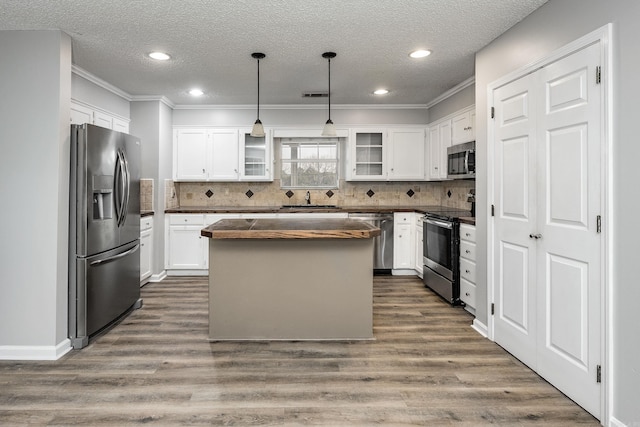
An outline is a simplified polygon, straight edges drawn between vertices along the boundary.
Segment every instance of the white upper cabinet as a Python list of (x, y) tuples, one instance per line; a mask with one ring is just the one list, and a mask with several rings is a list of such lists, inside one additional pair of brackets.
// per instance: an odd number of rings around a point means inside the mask
[(405, 128), (350, 129), (348, 144), (348, 155), (346, 169), (346, 179), (352, 181), (423, 180), (425, 176), (425, 128), (421, 127)]
[(106, 112), (95, 109), (83, 104), (71, 100), (70, 119), (70, 124), (81, 124), (88, 123), (125, 133), (129, 133), (129, 121)]
[(207, 129), (180, 129), (174, 131), (173, 163), (173, 179), (176, 181), (206, 181), (208, 178), (208, 169), (210, 165), (208, 161), (208, 156)]
[(429, 157), (428, 180), (442, 180), (447, 178), (447, 149), (451, 144), (451, 120), (445, 120), (434, 124), (429, 127)]
[(173, 177), (175, 181), (222, 181), (227, 182), (240, 181), (267, 181), (272, 180), (272, 159), (271, 138), (254, 138), (249, 135), (250, 131), (245, 129), (195, 128), (174, 129)]
[(469, 142), (475, 140), (475, 107), (470, 107), (472, 108), (456, 114), (451, 120), (452, 126), (452, 140), (451, 144), (454, 145)]
[(71, 107), (70, 114), (71, 124), (82, 124), (87, 123), (94, 124), (93, 117), (94, 112), (91, 108), (72, 102), (71, 102)]
[(388, 131), (388, 148), (387, 152), (388, 164), (388, 180), (423, 180), (425, 177), (425, 134), (426, 132), (424, 128), (414, 129), (394, 129)]
[(350, 129), (349, 136), (349, 149), (348, 164), (346, 169), (347, 173), (347, 180), (386, 180), (385, 148), (387, 133), (385, 129)]
[(208, 131), (208, 146), (211, 151), (207, 154), (207, 158), (210, 163), (207, 180), (218, 181), (235, 181), (239, 179), (239, 144), (238, 131), (235, 129), (213, 129)]
[(240, 129), (240, 179), (244, 181), (273, 181), (272, 163), (273, 165), (271, 131), (265, 130), (265, 137), (254, 137), (250, 135), (251, 129)]

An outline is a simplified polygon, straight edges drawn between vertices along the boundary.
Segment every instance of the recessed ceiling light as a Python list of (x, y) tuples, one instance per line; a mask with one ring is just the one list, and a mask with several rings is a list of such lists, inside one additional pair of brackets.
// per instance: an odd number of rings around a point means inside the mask
[(389, 90), (385, 89), (378, 89), (373, 92), (376, 95), (385, 95), (389, 93)]
[(170, 57), (168, 54), (161, 52), (150, 52), (148, 56), (153, 59), (158, 60), (164, 61), (170, 59)]
[(423, 58), (429, 56), (431, 53), (431, 51), (427, 50), (417, 50), (410, 53), (409, 56), (413, 58)]
[(201, 96), (205, 93), (202, 90), (195, 88), (190, 90), (189, 91), (188, 93), (193, 96)]

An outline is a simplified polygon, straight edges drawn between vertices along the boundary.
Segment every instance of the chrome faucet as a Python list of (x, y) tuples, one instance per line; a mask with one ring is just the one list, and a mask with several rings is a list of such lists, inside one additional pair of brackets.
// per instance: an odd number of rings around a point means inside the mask
[(307, 203), (307, 205), (310, 205), (311, 203), (311, 198), (310, 193), (311, 192), (307, 191), (305, 197), (305, 199)]

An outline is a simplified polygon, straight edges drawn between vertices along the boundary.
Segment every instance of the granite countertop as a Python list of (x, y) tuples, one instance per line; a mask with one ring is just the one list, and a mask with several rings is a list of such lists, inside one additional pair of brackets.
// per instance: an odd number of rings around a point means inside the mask
[(475, 217), (459, 217), (458, 219), (460, 223), (468, 224), (471, 225), (475, 226), (476, 221)]
[(225, 207), (221, 206), (211, 207), (199, 206), (181, 207), (166, 209), (165, 213), (173, 214), (173, 213), (196, 214), (201, 213), (205, 214), (210, 213), (298, 213), (302, 212), (317, 213), (341, 212), (352, 213), (412, 212), (425, 213), (434, 208), (441, 209), (441, 206), (364, 206), (330, 207), (324, 206), (300, 207), (262, 206), (245, 206), (241, 207), (233, 206)]
[(152, 216), (154, 215), (154, 211), (152, 210), (143, 210), (140, 212), (140, 216), (141, 218), (143, 217)]
[(346, 219), (319, 219), (315, 220), (303, 219), (223, 219), (201, 230), (202, 236), (214, 239), (363, 239), (370, 238), (380, 235), (380, 229), (362, 221)]

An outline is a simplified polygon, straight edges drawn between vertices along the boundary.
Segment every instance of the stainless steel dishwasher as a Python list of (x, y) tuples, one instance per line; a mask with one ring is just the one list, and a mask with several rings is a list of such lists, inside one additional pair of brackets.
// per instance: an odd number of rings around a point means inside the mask
[(374, 273), (379, 274), (386, 274), (390, 273), (393, 266), (393, 248), (394, 220), (393, 213), (350, 213), (349, 218), (351, 219), (364, 221), (380, 229), (382, 234), (374, 238), (374, 258), (373, 263)]

